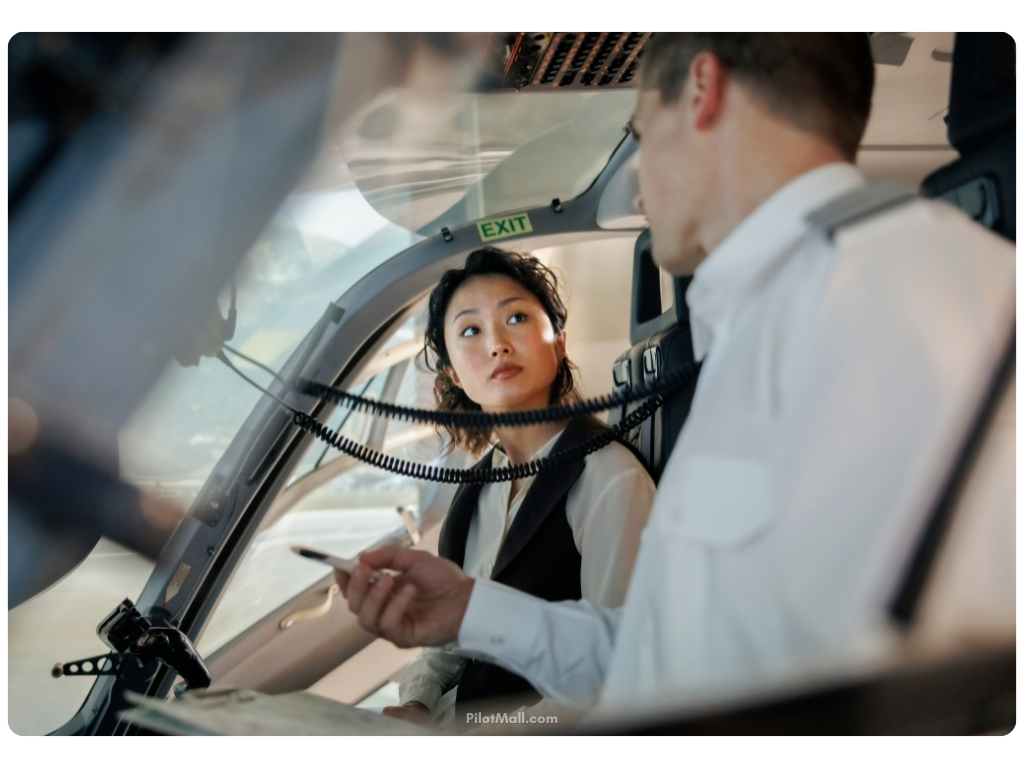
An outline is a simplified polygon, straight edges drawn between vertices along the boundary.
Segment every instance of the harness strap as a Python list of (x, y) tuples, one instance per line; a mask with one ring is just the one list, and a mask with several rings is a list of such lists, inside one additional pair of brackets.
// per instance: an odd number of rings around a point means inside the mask
[(918, 197), (914, 192), (895, 182), (889, 180), (869, 183), (850, 192), (809, 213), (805, 219), (812, 228), (824, 231), (829, 240), (833, 239), (836, 231), (841, 228), (877, 215), (897, 206), (912, 201)]
[[(888, 607), (888, 613), (892, 621), (904, 630), (911, 627), (941, 548), (952, 522), (964, 487), (972, 471), (994, 415), (1015, 369), (1015, 332), (1012, 332), (986, 395), (977, 410), (972, 424), (934, 502)], [(809, 214), (805, 219), (813, 228), (824, 232), (830, 241), (839, 229), (865, 220), (918, 198), (914, 192), (893, 181), (880, 181), (864, 185), (834, 200)]]

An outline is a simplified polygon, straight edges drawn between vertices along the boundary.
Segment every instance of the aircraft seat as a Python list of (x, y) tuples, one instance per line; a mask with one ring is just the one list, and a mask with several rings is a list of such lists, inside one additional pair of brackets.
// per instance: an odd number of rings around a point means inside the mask
[[(947, 121), (949, 141), (961, 155), (956, 161), (933, 172), (922, 183), (921, 192), (924, 196), (944, 199), (960, 207), (978, 222), (1014, 242), (1016, 233), (1015, 122), (1015, 41), (1006, 33), (956, 33)], [(663, 311), (659, 270), (651, 258), (649, 229), (640, 235), (635, 245), (630, 326), (630, 349), (617, 359), (612, 370), (615, 390), (658, 379), (665, 374), (665, 365), (674, 368), (694, 359), (685, 294), (690, 278), (673, 279), (674, 306)], [(691, 387), (674, 393), (660, 410), (627, 437), (645, 460), (656, 482), (687, 417), (695, 388)], [(612, 424), (622, 418), (625, 409), (618, 408), (608, 416)]]
[(944, 199), (960, 207), (976, 221), (1015, 242), (1016, 194), (1015, 177), (1015, 42), (1007, 33), (957, 33), (953, 58), (947, 131), (950, 143), (961, 155), (956, 161), (933, 172), (922, 183), (921, 191), (924, 196)]
[[(673, 372), (694, 358), (685, 292), (691, 278), (673, 278), (673, 306), (662, 311), (660, 271), (652, 260), (649, 230), (645, 230), (637, 239), (634, 254), (630, 324), (630, 349), (618, 357), (613, 366), (614, 391), (661, 379), (666, 373)], [(658, 482), (667, 459), (688, 415), (695, 389), (695, 385), (673, 392), (659, 410), (628, 435), (627, 439), (643, 457), (654, 480)], [(609, 423), (616, 423), (640, 404), (633, 403), (627, 408), (614, 409), (609, 418)]]

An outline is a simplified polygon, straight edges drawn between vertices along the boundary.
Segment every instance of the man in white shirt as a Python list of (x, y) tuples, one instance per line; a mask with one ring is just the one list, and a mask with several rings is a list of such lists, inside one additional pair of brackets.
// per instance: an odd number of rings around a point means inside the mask
[[(450, 644), (458, 653), (500, 663), (561, 705), (617, 711), (708, 700), (890, 662), (898, 656), (899, 637), (891, 630), (885, 610), (997, 365), (1014, 319), (1015, 248), (945, 204), (915, 199), (831, 234), (808, 222), (809, 215), (866, 183), (852, 163), (869, 113), (874, 69), (865, 35), (697, 34), (656, 36), (646, 51), (634, 131), (640, 143), (639, 184), (657, 262), (674, 274), (695, 274), (687, 294), (696, 354), (705, 360), (690, 414), (664, 472), (623, 609), (612, 610), (585, 602), (545, 603), (497, 584), (475, 582), (455, 567), (423, 553), (388, 549), (365, 554), (353, 578), (337, 577), (362, 626), (402, 646)], [(1004, 436), (988, 480), (1000, 489), (981, 512), (955, 524), (952, 537), (971, 542), (972, 559), (961, 559), (940, 626), (947, 641), (1014, 637), (1013, 413), (1000, 418)], [(400, 573), (370, 584), (371, 570), (383, 567)]]

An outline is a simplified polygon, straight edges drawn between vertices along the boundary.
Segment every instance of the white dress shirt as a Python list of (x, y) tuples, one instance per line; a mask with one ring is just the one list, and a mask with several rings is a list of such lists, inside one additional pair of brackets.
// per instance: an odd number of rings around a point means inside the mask
[[(566, 514), (581, 560), (580, 582), (583, 598), (593, 604), (617, 607), (623, 604), (643, 531), (657, 490), (650, 476), (628, 449), (614, 442), (584, 459), (584, 471), (566, 496)], [(505, 536), (535, 479), (527, 479), (510, 504), (511, 481), (484, 485), (468, 531), (464, 567), (467, 574), (478, 579), (489, 579)], [(418, 701), (433, 709), (435, 717), (442, 717), (447, 705), (455, 700), (450, 693), (438, 708), (438, 700), (456, 679), (465, 663), (465, 658), (440, 648), (427, 648), (407, 669), (400, 684), (400, 704)], [(561, 435), (561, 430), (532, 456), (531, 460), (547, 456)], [(502, 451), (494, 450), (492, 467), (506, 467), (510, 461)]]
[[(885, 611), (918, 535), (991, 379), (1015, 314), (1015, 248), (944, 203), (915, 200), (838, 231), (833, 241), (804, 222), (807, 214), (865, 182), (855, 166), (836, 164), (815, 169), (786, 185), (749, 216), (698, 268), (687, 294), (696, 353), (705, 360), (688, 420), (667, 463), (624, 607), (618, 611), (582, 602), (546, 603), (498, 584), (477, 581), (457, 639), (460, 652), (495, 661), (523, 676), (557, 703), (609, 712), (715, 699), (883, 663), (896, 649)], [(1010, 456), (988, 480), (1004, 489), (973, 544), (976, 555), (1001, 561), (980, 570), (1009, 584), (984, 584), (1000, 596), (987, 614), (991, 629), (1014, 632), (1013, 412), (1000, 423), (1012, 431), (1001, 444)]]

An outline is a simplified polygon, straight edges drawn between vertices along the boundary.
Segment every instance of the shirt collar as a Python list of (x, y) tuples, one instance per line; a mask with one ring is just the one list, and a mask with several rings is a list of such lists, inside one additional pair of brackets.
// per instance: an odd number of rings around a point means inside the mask
[[(564, 427), (530, 457), (530, 461), (546, 457), (553, 448), (558, 439), (563, 435)], [(492, 467), (503, 467), (509, 465), (509, 459), (500, 446), (495, 446), (497, 447), (492, 456)]]
[(835, 163), (816, 168), (796, 178), (777, 191), (742, 221), (726, 238), (697, 268), (686, 295), (690, 316), (695, 358), (705, 358), (714, 336), (724, 328), (743, 299), (759, 285), (763, 277), (810, 229), (804, 217), (838, 196), (865, 183), (862, 175), (855, 166), (844, 163)]

